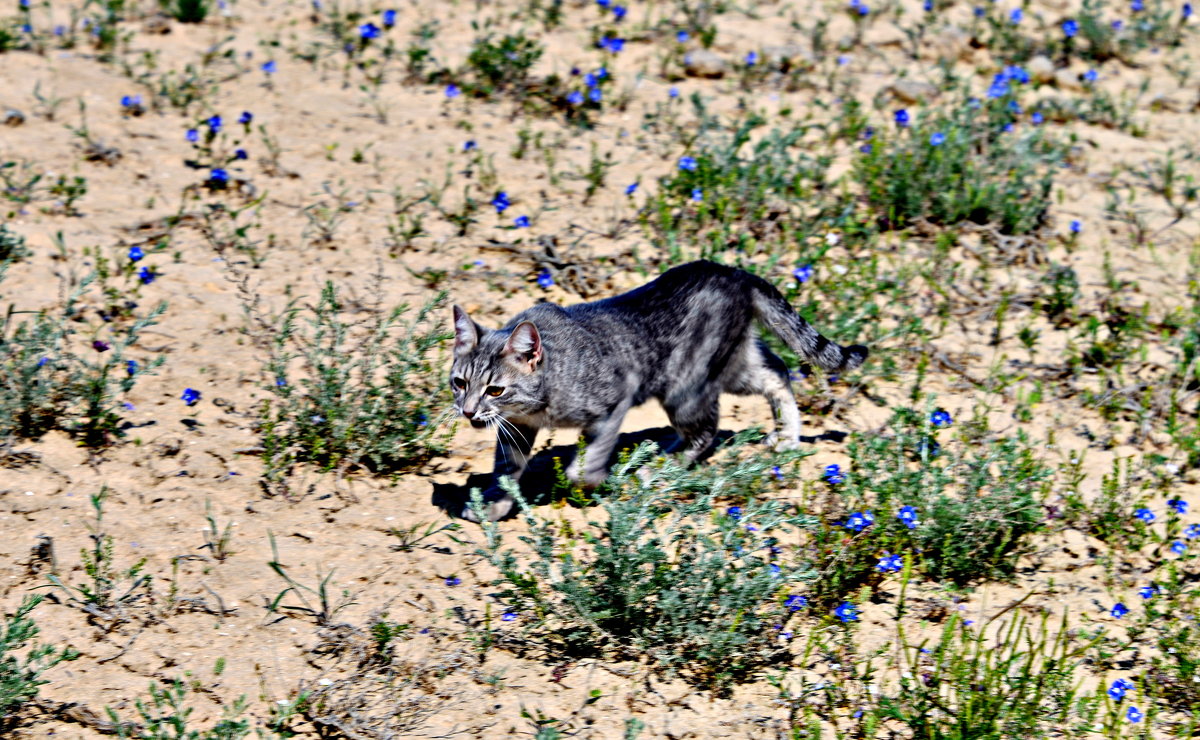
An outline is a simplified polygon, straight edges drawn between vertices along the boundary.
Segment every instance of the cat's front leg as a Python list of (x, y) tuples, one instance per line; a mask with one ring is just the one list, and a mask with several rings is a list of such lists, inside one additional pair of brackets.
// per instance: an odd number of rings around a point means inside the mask
[(616, 406), (607, 417), (589, 427), (586, 436), (587, 445), (578, 456), (574, 459), (565, 472), (570, 481), (590, 487), (598, 487), (608, 476), (608, 463), (619, 437), (621, 424), (631, 405), (631, 398), (627, 397)]
[[(489, 521), (496, 521), (505, 517), (512, 511), (515, 501), (499, 485), (500, 479), (506, 476), (515, 481), (519, 480), (525, 469), (539, 428), (508, 421), (500, 418), (497, 428), (497, 440), (492, 484), (482, 493)], [(469, 505), (464, 510), (462, 517), (474, 522), (479, 520)]]

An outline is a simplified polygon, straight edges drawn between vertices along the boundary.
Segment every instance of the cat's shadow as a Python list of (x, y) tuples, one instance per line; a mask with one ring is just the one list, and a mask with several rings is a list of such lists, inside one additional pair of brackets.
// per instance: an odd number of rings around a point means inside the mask
[[(519, 483), (520, 490), (531, 506), (545, 505), (567, 497), (569, 493), (565, 486), (559, 486), (558, 469), (564, 469), (575, 459), (578, 449), (575, 445), (558, 445), (544, 449), (532, 457)], [(491, 472), (470, 474), (463, 484), (434, 482), (431, 500), (434, 506), (444, 510), (450, 517), (459, 517), (467, 505), (472, 489), (485, 490), (492, 484)], [(672, 427), (659, 427), (620, 434), (610, 465), (616, 462), (621, 452), (633, 449), (643, 442), (652, 441), (661, 449), (671, 449), (679, 440)], [(845, 432), (827, 431), (819, 435), (799, 437), (801, 442), (810, 444), (820, 441), (842, 442), (847, 436)], [(718, 433), (714, 446), (709, 453), (734, 436), (734, 432), (723, 430)], [(556, 469), (556, 459), (561, 467)]]

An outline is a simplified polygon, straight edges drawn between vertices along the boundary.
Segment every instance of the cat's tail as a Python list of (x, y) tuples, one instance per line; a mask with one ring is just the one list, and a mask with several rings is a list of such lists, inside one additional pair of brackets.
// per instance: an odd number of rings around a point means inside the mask
[(758, 320), (778, 336), (793, 350), (827, 372), (842, 372), (854, 369), (863, 364), (869, 353), (867, 347), (860, 345), (842, 346), (822, 335), (798, 314), (776, 288), (761, 278), (749, 274), (752, 291), (754, 309)]

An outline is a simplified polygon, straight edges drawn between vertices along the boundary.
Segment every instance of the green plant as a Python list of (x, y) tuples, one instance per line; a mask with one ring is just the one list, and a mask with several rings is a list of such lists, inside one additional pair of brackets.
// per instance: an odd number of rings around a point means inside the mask
[(964, 222), (992, 225), (1004, 234), (1025, 234), (1034, 230), (1044, 221), (1055, 165), (1062, 159), (1061, 149), (1042, 127), (1009, 132), (1005, 128), (1012, 116), (1007, 106), (1016, 103), (1016, 92), (1007, 91), (976, 106), (960, 101), (944, 109), (928, 109), (915, 120), (888, 133), (878, 132), (861, 147), (862, 154), (855, 161), (855, 180), (860, 183), (865, 201), (887, 229), (900, 229), (923, 221), (947, 227)]
[(1040, 737), (1051, 731), (1086, 732), (1099, 707), (1098, 694), (1085, 698), (1076, 686), (1075, 667), (1083, 663), (1090, 643), (1073, 640), (1064, 614), (1058, 630), (1049, 629), (1045, 615), (1034, 628), (1024, 616), (1015, 616), (996, 638), (995, 644), (989, 644), (987, 624), (973, 626), (953, 614), (943, 629), (940, 640), (927, 650), (924, 643), (901, 646), (899, 687), (880, 698), (877, 714), (904, 727), (912, 738), (923, 740), (999, 740), (1003, 738)]
[(248, 736), (252, 732), (249, 720), (240, 718), (246, 708), (245, 698), (241, 697), (225, 709), (225, 717), (210, 727), (198, 729), (191, 726), (190, 717), (194, 709), (187, 705), (188, 689), (182, 680), (176, 679), (165, 687), (154, 681), (149, 685), (149, 702), (139, 697), (135, 702), (139, 723), (123, 722), (113, 709), (105, 707), (116, 736), (133, 740), (239, 740)]
[(152, 373), (164, 361), (161, 356), (143, 364), (127, 358), (143, 330), (154, 325), (166, 308), (165, 302), (131, 322), (114, 322), (93, 327), (82, 321), (81, 299), (96, 274), (84, 278), (68, 296), (61, 308), (40, 310), (31, 320), (17, 321), (19, 313), (12, 305), (0, 319), (0, 449), (10, 449), (17, 439), (37, 439), (54, 428), (69, 433), (90, 447), (102, 447), (125, 435), (122, 414), (121, 394), (130, 392), (141, 377)]
[(177, 20), (183, 23), (202, 23), (210, 12), (211, 7), (210, 0), (166, 0), (165, 4), (170, 14)]
[[(1014, 572), (1018, 557), (1028, 550), (1027, 537), (1044, 526), (1042, 503), (1051, 470), (1034, 456), (1032, 445), (1021, 432), (1014, 438), (972, 440), (964, 434), (941, 441), (933, 417), (945, 424), (942, 417), (904, 408), (895, 410), (886, 434), (856, 436), (849, 445), (851, 464), (843, 482), (823, 484), (835, 489), (837, 503), (821, 532), (831, 553), (816, 588), (817, 594), (833, 600), (872, 577), (879, 554), (913, 551), (917, 568), (928, 578), (961, 586), (982, 579), (1007, 577)], [(849, 514), (873, 511), (874, 524), (850, 527)]]
[[(286, 568), (280, 561), (273, 532), (268, 534), (272, 551), (272, 560), (267, 564), (288, 586), (276, 595), (274, 599), (267, 604), (267, 610), (272, 613), (282, 611), (312, 616), (320, 627), (328, 626), (339, 612), (355, 604), (347, 590), (343, 590), (340, 597), (336, 601), (330, 586), (334, 570), (323, 576), (318, 573), (319, 582), (316, 589), (301, 583), (290, 576)], [(299, 598), (300, 604), (282, 604), (283, 599), (292, 594)]]
[(418, 463), (441, 451), (449, 432), (441, 427), (442, 401), (438, 348), (452, 335), (432, 325), (431, 313), (445, 305), (445, 293), (438, 294), (409, 317), (407, 304), (385, 312), (377, 303), (361, 309), (366, 317), (354, 320), (333, 283), (327, 282), (316, 305), (304, 309), (292, 304), (277, 322), (264, 370), (271, 381), (266, 386), (272, 397), (259, 409), (267, 480), (278, 485), (297, 462), (311, 462), (340, 474), (358, 466), (395, 470)]
[(152, 577), (142, 573), (147, 558), (143, 558), (128, 568), (116, 567), (115, 549), (113, 537), (102, 530), (104, 504), (108, 495), (108, 487), (103, 487), (89, 498), (96, 516), (94, 522), (88, 524), (91, 547), (81, 549), (80, 555), (87, 582), (77, 585), (67, 585), (54, 574), (47, 575), (50, 584), (65, 595), (69, 603), (110, 624), (114, 624), (122, 620), (125, 609), (151, 597)]
[(79, 657), (79, 653), (70, 647), (56, 648), (34, 642), (40, 632), (38, 626), (29, 615), (43, 599), (42, 595), (26, 596), (14, 613), (6, 616), (0, 624), (0, 729), (7, 727), (14, 721), (21, 707), (37, 696), (40, 685), (47, 683), (40, 675), (60, 662), (73, 660)]
[[(800, 554), (782, 545), (794, 532), (813, 525), (813, 518), (791, 512), (786, 505), (756, 496), (768, 481), (807, 453), (797, 451), (764, 455), (750, 455), (743, 445), (755, 432), (740, 434), (708, 464), (687, 469), (672, 457), (651, 463), (658, 449), (645, 442), (618, 464), (606, 484), (607, 494), (593, 498), (603, 516), (589, 520), (583, 531), (534, 515), (511, 480), (502, 484), (518, 501), (531, 534), (525, 540), (533, 550), (526, 556), (504, 547), (498, 524), (484, 524), (488, 545), (479, 552), (500, 570), (501, 599), (511, 614), (518, 615), (535, 639), (570, 652), (589, 651), (629, 658), (648, 657), (661, 668), (673, 670), (702, 685), (722, 687), (781, 657), (785, 652), (774, 627), (787, 619), (796, 602), (787, 602), (791, 589), (815, 577)], [(476, 490), (471, 501), (484, 521), (482, 500)], [(719, 500), (735, 500), (741, 505), (724, 512)]]

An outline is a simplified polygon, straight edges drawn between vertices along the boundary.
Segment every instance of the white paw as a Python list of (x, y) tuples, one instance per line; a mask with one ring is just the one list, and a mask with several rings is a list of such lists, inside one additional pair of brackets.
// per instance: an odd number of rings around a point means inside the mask
[(790, 437), (781, 436), (778, 432), (772, 432), (765, 438), (764, 442), (775, 450), (780, 451), (795, 450), (802, 447), (797, 435)]
[[(487, 516), (489, 521), (495, 522), (505, 517), (512, 511), (515, 501), (507, 495), (490, 503), (485, 503), (484, 511)], [(461, 517), (466, 520), (477, 523), (480, 521), (476, 514), (475, 510), (469, 505), (465, 506)]]

